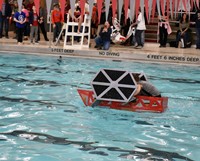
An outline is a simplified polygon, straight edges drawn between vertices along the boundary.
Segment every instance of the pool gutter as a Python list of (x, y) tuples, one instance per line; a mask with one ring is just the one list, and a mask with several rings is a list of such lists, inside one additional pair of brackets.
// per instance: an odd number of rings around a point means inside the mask
[(7, 52), (14, 53), (37, 54), (44, 54), (58, 56), (77, 57), (93, 59), (109, 59), (119, 61), (135, 61), (142, 62), (159, 63), (172, 64), (185, 65), (189, 65), (200, 66), (200, 50), (196, 50), (195, 48), (184, 49), (170, 48), (171, 47), (164, 48), (160, 48), (159, 49), (158, 44), (145, 44), (145, 47), (142, 49), (135, 49), (132, 47), (111, 47), (109, 51), (99, 50), (94, 49), (96, 48), (84, 49), (64, 49), (60, 46), (53, 46), (53, 44), (50, 48), (48, 45), (20, 45), (22, 46), (14, 45), (3, 44), (5, 43), (1, 44), (0, 45), (1, 52), (5, 51)]

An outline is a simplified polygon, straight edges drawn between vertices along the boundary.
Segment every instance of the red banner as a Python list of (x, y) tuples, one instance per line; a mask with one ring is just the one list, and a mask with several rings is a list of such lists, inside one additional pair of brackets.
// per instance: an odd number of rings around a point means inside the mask
[(117, 8), (117, 0), (112, 0), (112, 11), (113, 17), (114, 19), (116, 14)]
[(125, 23), (126, 23), (128, 16), (128, 12), (129, 2), (131, 1), (128, 0), (124, 0), (124, 4), (125, 18)]
[(170, 6), (169, 8), (170, 4), (170, 0), (167, 0), (167, 15), (169, 18), (169, 14)]
[(80, 0), (81, 15), (83, 16), (85, 13), (84, 14), (85, 10), (85, 0)]
[(161, 15), (164, 15), (165, 11), (165, 7), (164, 0), (160, 0), (161, 9), (162, 13)]
[(193, 10), (194, 6), (195, 0), (192, 0), (190, 1), (191, 5), (191, 10)]
[(34, 2), (36, 9), (37, 14), (39, 15), (39, 10), (40, 4), (40, 0), (34, 0)]
[(179, 11), (180, 0), (178, 0), (176, 11), (180, 12)]
[(136, 18), (137, 19), (140, 6), (140, 0), (136, 0), (135, 4), (135, 8)]
[(188, 10), (186, 9), (188, 9), (186, 5), (186, 0), (182, 0), (183, 5), (186, 12), (188, 12)]
[(156, 6), (156, 0), (153, 0), (152, 5), (152, 19), (154, 19)]
[(149, 9), (149, 5), (148, 1), (150, 0), (145, 0), (144, 4), (145, 2), (145, 6), (146, 16), (148, 22), (149, 22), (149, 18), (148, 14), (149, 12), (148, 7)]
[(64, 18), (64, 14), (65, 6), (65, 0), (60, 0), (60, 5), (62, 16), (62, 18)]
[(3, 0), (0, 0), (0, 10), (2, 10), (2, 8)]
[(199, 8), (199, 0), (196, 0), (197, 7)]
[(101, 13), (103, 0), (99, 0), (97, 1), (98, 13), (98, 19), (100, 23)]

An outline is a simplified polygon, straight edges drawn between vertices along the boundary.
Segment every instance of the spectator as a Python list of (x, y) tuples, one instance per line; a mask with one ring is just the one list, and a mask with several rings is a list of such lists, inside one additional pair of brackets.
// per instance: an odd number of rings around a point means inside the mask
[(197, 38), (196, 45), (196, 49), (200, 49), (200, 8), (199, 8), (196, 13), (196, 19), (195, 17), (196, 21), (196, 30)]
[[(39, 12), (39, 26), (41, 30), (44, 37), (45, 41), (49, 41), (48, 37), (47, 36), (47, 32), (45, 28), (45, 17), (46, 13), (44, 9), (45, 8), (40, 7)], [(38, 28), (38, 41), (40, 41), (40, 33)]]
[(95, 38), (96, 36), (98, 24), (98, 18), (97, 5), (98, 4), (94, 3), (93, 7), (91, 23), (91, 38)]
[(60, 4), (56, 3), (54, 4), (54, 8), (52, 12), (52, 16), (53, 32), (53, 42), (56, 42), (56, 40), (58, 37), (61, 31), (62, 25), (63, 20), (61, 11), (60, 10), (59, 5)]
[(9, 38), (8, 34), (9, 28), (9, 20), (12, 14), (12, 10), (11, 6), (8, 1), (9, 0), (4, 0), (4, 3), (2, 5), (2, 9), (1, 13), (2, 11), (2, 16), (0, 26), (0, 38), (2, 38), (3, 34), (3, 28), (5, 28), (5, 37), (8, 38)]
[(37, 7), (33, 6), (32, 11), (30, 13), (29, 19), (31, 30), (30, 36), (31, 42), (32, 45), (33, 41), (33, 37), (35, 34), (35, 43), (38, 43), (38, 22), (39, 18), (37, 12), (36, 13), (36, 8)]
[(141, 8), (139, 8), (139, 14), (137, 19), (135, 23), (132, 24), (132, 28), (133, 26), (137, 26), (136, 28), (135, 39), (136, 37), (137, 46), (134, 48), (138, 49), (141, 49), (144, 45), (142, 41), (142, 35), (146, 29), (145, 23), (145, 19), (144, 16), (141, 11)]
[(169, 24), (167, 13), (165, 13), (164, 16), (159, 16), (159, 22), (158, 24), (159, 28), (158, 33), (159, 31), (159, 40), (160, 46), (158, 47), (166, 47), (168, 34), (170, 34), (172, 32), (171, 29), (171, 28)]
[(14, 15), (18, 10), (18, 2), (15, 0), (14, 1), (13, 0), (11, 4), (12, 12), (12, 16), (11, 14), (12, 18), (12, 23), (14, 27), (14, 35), (13, 39), (17, 39), (17, 31), (16, 22), (14, 20)]
[(102, 2), (102, 6), (100, 19), (100, 23), (98, 24), (97, 35), (98, 37), (101, 29), (104, 25), (106, 21), (106, 17), (105, 6), (105, 2)]
[[(112, 30), (111, 29), (110, 25), (108, 21), (106, 21), (104, 25), (105, 26), (101, 28), (99, 35), (99, 37), (95, 38), (95, 40), (96, 46), (94, 46), (98, 49), (108, 50), (110, 46), (110, 43), (111, 39), (110, 40)], [(102, 47), (103, 45), (103, 49)]]
[(26, 21), (24, 31), (24, 40), (28, 40), (28, 38), (30, 35), (30, 27), (29, 18), (29, 14), (30, 10), (26, 9), (26, 8), (25, 4), (22, 4), (22, 12), (24, 12), (26, 16)]
[(180, 48), (182, 43), (182, 47), (185, 48), (191, 46), (190, 36), (190, 32), (191, 30), (189, 29), (190, 25), (190, 22), (187, 14), (185, 13), (184, 12), (179, 23), (179, 30), (177, 31), (176, 38), (176, 47)]
[(16, 22), (17, 32), (17, 37), (18, 45), (22, 45), (23, 40), (24, 28), (25, 27), (26, 17), (25, 13), (20, 10), (18, 11), (14, 14), (14, 21)]

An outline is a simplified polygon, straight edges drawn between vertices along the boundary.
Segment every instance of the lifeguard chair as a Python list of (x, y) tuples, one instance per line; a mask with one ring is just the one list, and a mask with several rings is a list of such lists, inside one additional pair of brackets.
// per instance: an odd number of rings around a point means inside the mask
[[(75, 31), (75, 27), (79, 28), (78, 27), (78, 22), (71, 22), (70, 20), (70, 16), (68, 13), (67, 18), (67, 22), (63, 25), (63, 29), (61, 30), (65, 30), (65, 35), (63, 48), (67, 49), (71, 48), (75, 49), (80, 48), (78, 49), (85, 48), (89, 48), (90, 40), (91, 21), (91, 17), (87, 14), (84, 15), (84, 19), (81, 25), (81, 31), (82, 32), (78, 33)], [(76, 37), (80, 37), (81, 40), (80, 41), (77, 45), (77, 43), (75, 43), (74, 38)], [(69, 45), (67, 42), (67, 37), (71, 37), (71, 42)], [(84, 42), (84, 38), (87, 37), (87, 41), (86, 45)], [(71, 26), (71, 31), (69, 31), (69, 29)]]

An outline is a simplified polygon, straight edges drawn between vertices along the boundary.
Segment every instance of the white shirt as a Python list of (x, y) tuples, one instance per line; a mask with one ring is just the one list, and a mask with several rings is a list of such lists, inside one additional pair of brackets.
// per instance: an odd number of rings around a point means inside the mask
[(145, 21), (145, 19), (141, 12), (140, 12), (137, 19), (138, 23), (136, 29), (139, 30), (146, 30)]

